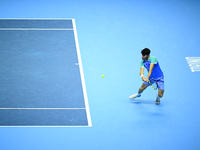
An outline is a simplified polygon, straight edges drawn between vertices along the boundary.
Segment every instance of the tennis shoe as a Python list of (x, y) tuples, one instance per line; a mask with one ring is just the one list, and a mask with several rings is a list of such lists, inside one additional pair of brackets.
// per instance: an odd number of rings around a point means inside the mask
[(157, 98), (155, 104), (158, 105), (160, 104), (160, 99), (157, 95)]
[(134, 99), (141, 96), (141, 94), (134, 94), (130, 96), (129, 99)]

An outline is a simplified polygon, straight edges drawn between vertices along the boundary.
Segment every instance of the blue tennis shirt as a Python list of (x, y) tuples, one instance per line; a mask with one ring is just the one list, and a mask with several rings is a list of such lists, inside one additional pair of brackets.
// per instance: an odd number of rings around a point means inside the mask
[(160, 67), (157, 59), (155, 58), (157, 57), (151, 56), (150, 56), (149, 60), (145, 61), (147, 60), (142, 60), (141, 63), (141, 67), (145, 67), (148, 71), (149, 73), (150, 65), (151, 64), (155, 64), (153, 68), (152, 74), (151, 75), (149, 79), (153, 78), (157, 80), (158, 80), (164, 77), (164, 75)]

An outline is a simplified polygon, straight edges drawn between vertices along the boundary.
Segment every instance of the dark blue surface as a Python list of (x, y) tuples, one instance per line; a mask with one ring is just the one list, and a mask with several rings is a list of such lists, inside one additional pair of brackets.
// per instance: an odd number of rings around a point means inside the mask
[(35, 20), (31, 19), (32, 20), (24, 19), (18, 19), (18, 21), (11, 19), (3, 19), (1, 20), (0, 21), (0, 28), (57, 28), (62, 29), (66, 28), (69, 29), (73, 29), (72, 22), (71, 20), (48, 20), (40, 19)]
[(83, 98), (81, 82), (79, 70), (79, 66), (74, 64), (78, 62), (73, 34), (73, 30), (56, 31), (46, 30), (44, 31), (0, 31), (0, 40), (4, 43), (1, 44), (0, 59), (1, 68), (0, 72), (1, 90), (0, 88), (1, 95), (1, 99), (0, 107), (7, 108), (19, 107), (20, 108), (29, 107), (33, 108), (38, 107), (52, 107), (56, 108), (62, 107), (66, 108), (79, 107), (84, 108), (84, 100)]
[(1, 109), (0, 112), (0, 125), (3, 126), (58, 126), (56, 127), (63, 126), (86, 126), (88, 125), (86, 113), (85, 109), (38, 109), (10, 109), (12, 110), (5, 109)]
[[(1, 85), (0, 92), (0, 108), (85, 108), (85, 104), (83, 95), (83, 91), (80, 74), (79, 65), (75, 65), (78, 63), (77, 52), (75, 44), (74, 31), (72, 30), (0, 30), (0, 68), (1, 66), (0, 75), (0, 81)], [(20, 115), (13, 117), (8, 117), (6, 112), (16, 112), (13, 110), (1, 111), (2, 114), (0, 118), (0, 125), (6, 125), (2, 121), (6, 116), (9, 120), (15, 118), (20, 120)], [(82, 122), (81, 118), (78, 123), (78, 121), (70, 123), (66, 120), (65, 125), (77, 124), (78, 125), (87, 124)], [(27, 23), (27, 21), (15, 20), (15, 24), (20, 24)], [(31, 122), (27, 124), (25, 121), (20, 121), (21, 125), (32, 125)], [(41, 116), (41, 112), (38, 117), (46, 120), (45, 115)], [(34, 112), (34, 110), (22, 110), (28, 113)], [(14, 121), (9, 121), (14, 125), (18, 125), (20, 124)], [(42, 125), (32, 121), (34, 127), (36, 125)], [(60, 116), (66, 112), (64, 111), (60, 111)], [(72, 117), (74, 111), (69, 111)], [(22, 113), (22, 119), (26, 114), (27, 113)], [(8, 27), (10, 22), (6, 21)], [(53, 124), (53, 118), (51, 122), (49, 125)], [(55, 22), (59, 25), (59, 20)], [(37, 24), (36, 23), (33, 19), (33, 24)], [(76, 119), (79, 117), (74, 114)], [(14, 23), (12, 19), (11, 24)], [(49, 113), (52, 110), (48, 110)], [(45, 125), (49, 124), (45, 122)], [(29, 118), (27, 115), (26, 119)], [(61, 21), (62, 26), (63, 21)], [(30, 19), (29, 22), (31, 24)]]

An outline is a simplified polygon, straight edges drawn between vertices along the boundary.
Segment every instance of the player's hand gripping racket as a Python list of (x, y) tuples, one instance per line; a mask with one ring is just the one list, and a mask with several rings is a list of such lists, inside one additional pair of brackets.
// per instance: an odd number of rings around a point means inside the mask
[(151, 87), (155, 90), (158, 88), (157, 81), (153, 78), (152, 78), (147, 82), (150, 83)]

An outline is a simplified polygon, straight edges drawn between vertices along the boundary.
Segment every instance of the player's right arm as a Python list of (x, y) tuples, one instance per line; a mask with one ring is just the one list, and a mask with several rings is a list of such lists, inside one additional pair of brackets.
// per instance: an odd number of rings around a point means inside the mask
[(144, 65), (143, 61), (141, 61), (140, 66), (141, 66), (140, 71), (140, 75), (142, 80), (145, 81), (146, 81), (146, 78), (144, 76)]
[(146, 78), (144, 76), (144, 68), (143, 65), (140, 69), (140, 75), (142, 80), (145, 81), (146, 81)]

